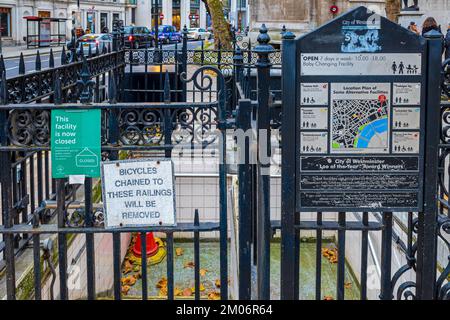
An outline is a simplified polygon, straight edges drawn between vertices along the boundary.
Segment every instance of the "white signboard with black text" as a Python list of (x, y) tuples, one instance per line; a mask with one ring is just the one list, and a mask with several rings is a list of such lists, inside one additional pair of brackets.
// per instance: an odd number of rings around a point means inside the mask
[(422, 74), (421, 65), (422, 58), (421, 54), (404, 53), (400, 54), (386, 53), (363, 53), (359, 54), (343, 53), (331, 53), (327, 54), (317, 53), (301, 53), (301, 75), (306, 76), (344, 75), (348, 76), (353, 75), (378, 76), (394, 75), (401, 76), (419, 76)]
[(105, 227), (108, 228), (148, 226), (172, 226), (176, 224), (175, 194), (174, 173), (173, 164), (171, 160), (163, 159), (144, 159), (140, 160), (128, 160), (107, 162), (102, 163), (101, 171), (102, 177), (102, 186), (105, 220)]

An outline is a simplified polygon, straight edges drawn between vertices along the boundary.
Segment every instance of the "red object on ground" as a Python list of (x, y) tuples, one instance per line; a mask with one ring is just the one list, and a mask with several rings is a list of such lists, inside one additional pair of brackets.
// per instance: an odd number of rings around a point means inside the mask
[[(147, 257), (153, 256), (157, 252), (158, 248), (158, 246), (154, 239), (153, 232), (148, 232), (150, 233), (146, 233), (146, 249)], [(141, 251), (141, 246), (142, 248), (141, 241), (141, 236), (142, 235), (138, 234), (133, 248), (132, 250), (135, 255), (139, 257), (141, 257), (142, 252)]]

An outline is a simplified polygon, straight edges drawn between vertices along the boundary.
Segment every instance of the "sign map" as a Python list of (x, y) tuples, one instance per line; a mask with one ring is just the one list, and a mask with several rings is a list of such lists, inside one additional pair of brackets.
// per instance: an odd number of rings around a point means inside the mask
[(426, 47), (421, 38), (380, 16), (359, 8), (298, 39), (296, 51), (297, 74), (295, 119), (296, 123), (296, 211), (301, 212), (351, 211), (421, 211), (423, 204), (423, 191), (424, 115), (425, 101), (424, 96)]
[(358, 152), (387, 153), (389, 150), (389, 116), (390, 112), (389, 99), (390, 87), (388, 83), (378, 84), (335, 84), (332, 84), (331, 92), (332, 100), (331, 106), (332, 114), (332, 152)]

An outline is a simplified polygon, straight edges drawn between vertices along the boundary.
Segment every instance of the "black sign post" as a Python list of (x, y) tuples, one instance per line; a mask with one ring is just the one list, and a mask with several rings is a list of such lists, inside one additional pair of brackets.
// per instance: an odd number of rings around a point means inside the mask
[[(432, 74), (437, 78), (440, 71), (437, 64), (428, 62), (442, 59), (435, 53), (432, 58), (428, 49), (430, 41), (409, 31), (363, 7), (358, 7), (299, 39), (292, 39), (291, 34), (285, 34), (283, 45), (283, 119), (282, 136), (283, 146), (296, 146), (283, 149), (282, 161), (282, 299), (298, 299), (298, 228), (299, 212), (341, 212), (340, 217), (346, 212), (424, 212), (424, 204), (436, 199), (437, 161), (433, 162), (437, 154), (436, 149), (439, 132), (435, 138), (426, 136), (430, 134), (426, 129), (428, 120), (439, 115), (439, 85), (428, 79)], [(438, 97), (430, 104), (430, 95)], [(433, 191), (423, 193), (426, 188), (432, 187)], [(426, 201), (424, 194), (434, 199)], [(425, 144), (435, 142), (434, 148)], [(431, 162), (435, 167), (425, 169)]]

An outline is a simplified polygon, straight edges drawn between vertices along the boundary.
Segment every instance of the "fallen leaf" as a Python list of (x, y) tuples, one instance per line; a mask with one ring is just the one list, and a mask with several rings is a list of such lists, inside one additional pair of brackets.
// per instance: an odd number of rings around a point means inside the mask
[(352, 287), (352, 283), (350, 282), (346, 282), (344, 285), (344, 286), (346, 289), (350, 289)]
[(216, 291), (211, 291), (213, 292), (208, 293), (208, 300), (220, 300), (220, 293)]
[[(201, 282), (199, 286), (199, 291), (205, 291), (205, 288), (203, 284)], [(195, 287), (193, 287), (191, 288), (192, 292), (195, 292)]]
[(127, 285), (132, 286), (136, 283), (136, 279), (134, 275), (129, 275), (131, 276), (125, 277), (121, 279), (122, 285), (123, 286)]
[(322, 300), (333, 300), (335, 299), (331, 296), (324, 296), (324, 299)]
[(133, 269), (134, 272), (139, 272), (141, 269), (142, 268), (138, 265), (136, 265)]
[(136, 279), (141, 279), (142, 275), (141, 276), (141, 272), (136, 273), (134, 276)]
[(167, 287), (161, 287), (159, 291), (159, 296), (167, 296), (168, 291)]
[(177, 288), (175, 288), (174, 291), (174, 295), (177, 296), (181, 296), (183, 295), (183, 291), (181, 289)]
[(200, 273), (201, 276), (205, 276), (208, 271), (207, 269), (200, 269), (199, 273)]
[(185, 288), (182, 293), (183, 296), (192, 296), (193, 292), (191, 288)]
[(131, 287), (127, 285), (123, 286), (122, 287), (122, 291), (121, 289), (122, 294), (127, 295)]
[(156, 285), (157, 288), (167, 288), (167, 279), (164, 277), (160, 279)]
[(180, 248), (176, 248), (175, 250), (176, 256), (180, 256), (184, 254), (184, 249)]
[(185, 261), (184, 268), (194, 268), (195, 266), (194, 262), (190, 261), (186, 262)]
[(221, 283), (219, 279), (216, 279), (215, 281), (215, 285), (218, 289), (219, 287), (220, 289)]
[(129, 260), (125, 260), (124, 266), (123, 273), (126, 274), (132, 271), (133, 269), (133, 265)]

